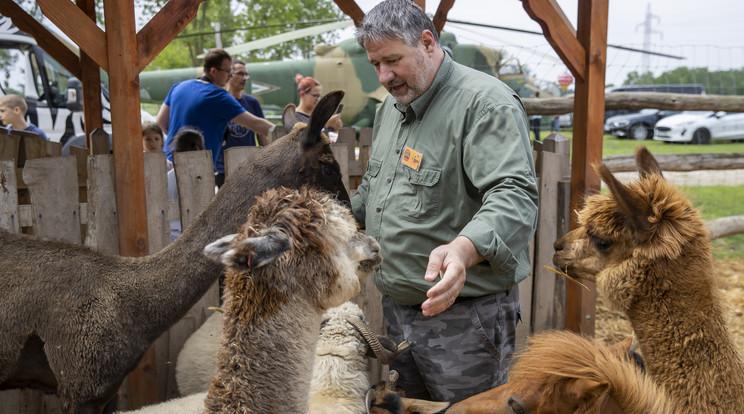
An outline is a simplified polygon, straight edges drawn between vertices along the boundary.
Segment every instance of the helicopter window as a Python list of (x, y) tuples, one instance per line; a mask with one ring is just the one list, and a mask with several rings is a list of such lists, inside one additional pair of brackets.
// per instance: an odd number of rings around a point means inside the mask
[(72, 76), (71, 73), (55, 60), (47, 55), (44, 60), (44, 67), (52, 92), (52, 102), (50, 103), (57, 107), (64, 107), (66, 104), (66, 95), (68, 80)]
[(28, 56), (31, 52), (27, 49), (22, 49), (12, 46), (0, 44), (0, 85), (5, 93), (35, 98), (38, 97), (38, 92), (30, 85), (34, 85), (33, 73), (28, 63), (29, 61)]

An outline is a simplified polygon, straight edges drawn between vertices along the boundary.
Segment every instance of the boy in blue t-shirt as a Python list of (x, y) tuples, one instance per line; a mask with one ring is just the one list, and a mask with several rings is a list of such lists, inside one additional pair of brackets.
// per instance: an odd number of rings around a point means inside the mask
[(5, 125), (7, 129), (31, 132), (38, 135), (45, 140), (49, 140), (44, 131), (35, 125), (25, 120), (26, 114), (28, 108), (24, 98), (17, 95), (10, 94), (0, 97), (0, 122)]

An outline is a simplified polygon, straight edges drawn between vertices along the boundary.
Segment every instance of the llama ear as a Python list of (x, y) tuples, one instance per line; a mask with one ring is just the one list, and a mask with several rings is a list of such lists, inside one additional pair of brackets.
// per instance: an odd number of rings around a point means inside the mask
[(290, 103), (284, 107), (282, 115), (283, 125), (287, 131), (291, 131), (297, 122), (296, 113), (296, 104)]
[(247, 238), (242, 240), (232, 249), (223, 254), (221, 258), (222, 263), (226, 266), (241, 269), (256, 269), (266, 265), (274, 261), (290, 248), (289, 238), (284, 233), (272, 229), (267, 233), (261, 236)]
[(645, 146), (640, 146), (636, 151), (635, 157), (637, 166), (641, 177), (645, 178), (652, 175), (657, 175), (663, 177), (661, 169), (655, 157), (651, 154)]
[(321, 138), (321, 132), (330, 118), (334, 114), (344, 95), (344, 91), (333, 91), (321, 98), (321, 99), (313, 111), (309, 123), (309, 127), (303, 135), (302, 142), (305, 148), (308, 148), (320, 142)]
[(590, 395), (594, 393), (601, 388), (607, 385), (599, 382), (587, 379), (577, 379), (567, 383), (564, 389), (567, 395), (563, 397), (572, 400), (584, 400), (589, 399)]
[(648, 205), (625, 186), (617, 180), (606, 165), (602, 164), (596, 169), (602, 180), (607, 184), (627, 222), (639, 234), (647, 231), (649, 227), (648, 217), (650, 213)]
[(230, 234), (219, 239), (209, 244), (204, 248), (203, 253), (205, 256), (213, 261), (220, 263), (221, 261), (221, 257), (225, 252), (229, 250), (231, 245), (237, 234)]

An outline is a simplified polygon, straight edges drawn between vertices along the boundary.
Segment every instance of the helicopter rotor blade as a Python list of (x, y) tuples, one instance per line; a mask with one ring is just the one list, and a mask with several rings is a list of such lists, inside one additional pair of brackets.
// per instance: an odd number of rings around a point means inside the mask
[[(253, 50), (260, 49), (283, 43), (289, 41), (305, 37), (317, 35), (331, 31), (345, 28), (353, 25), (352, 19), (346, 19), (340, 21), (318, 25), (297, 30), (286, 32), (280, 34), (225, 48), (225, 50), (232, 55), (238, 55), (245, 54)], [(201, 54), (197, 58), (203, 58), (205, 54)]]

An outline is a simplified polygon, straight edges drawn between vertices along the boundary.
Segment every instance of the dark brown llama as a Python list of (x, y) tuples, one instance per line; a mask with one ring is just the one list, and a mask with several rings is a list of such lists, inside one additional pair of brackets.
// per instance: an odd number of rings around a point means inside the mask
[(635, 155), (641, 179), (627, 185), (620, 183), (604, 164), (597, 169), (611, 194), (589, 196), (584, 207), (578, 214), (579, 227), (555, 242), (554, 262), (574, 277), (597, 281), (598, 290), (611, 305), (627, 315), (639, 340), (649, 373), (680, 405), (686, 413), (744, 413), (744, 366), (726, 327), (712, 266), (711, 245), (706, 228), (697, 211), (680, 191), (664, 180), (657, 162), (645, 148), (640, 148)]
[(297, 188), (306, 184), (326, 190), (344, 202), (348, 202), (338, 165), (321, 130), (342, 99), (343, 91), (329, 93), (318, 104), (307, 127), (292, 132), (254, 154), (231, 176), (207, 208), (176, 242), (156, 254), (140, 258), (114, 257), (100, 254), (86, 248), (57, 242), (41, 241), (0, 231), (0, 337), (0, 389), (31, 387), (59, 395), (65, 413), (99, 413), (116, 392), (121, 382), (156, 338), (186, 313), (218, 277), (222, 267), (202, 255), (204, 246), (218, 237), (235, 231), (244, 221), (255, 198), (266, 189), (282, 186)]

